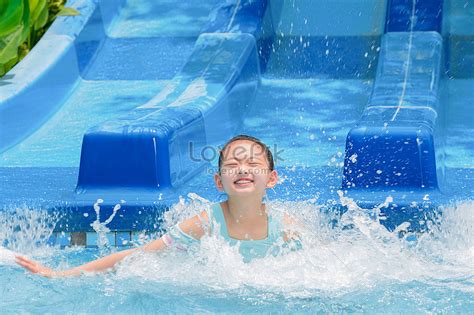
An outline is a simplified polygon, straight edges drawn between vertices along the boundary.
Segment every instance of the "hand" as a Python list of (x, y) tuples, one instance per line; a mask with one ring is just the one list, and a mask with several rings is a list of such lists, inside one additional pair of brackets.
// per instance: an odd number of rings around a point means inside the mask
[(50, 278), (53, 277), (60, 275), (52, 269), (44, 266), (34, 261), (33, 261), (21, 256), (15, 256), (15, 262), (29, 271), (34, 274), (37, 274), (46, 277)]

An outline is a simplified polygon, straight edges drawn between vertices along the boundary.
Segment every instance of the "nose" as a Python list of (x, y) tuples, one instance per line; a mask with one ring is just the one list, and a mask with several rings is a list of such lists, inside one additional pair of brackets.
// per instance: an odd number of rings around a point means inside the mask
[(240, 165), (238, 172), (240, 174), (247, 174), (249, 173), (247, 169), (241, 166)]

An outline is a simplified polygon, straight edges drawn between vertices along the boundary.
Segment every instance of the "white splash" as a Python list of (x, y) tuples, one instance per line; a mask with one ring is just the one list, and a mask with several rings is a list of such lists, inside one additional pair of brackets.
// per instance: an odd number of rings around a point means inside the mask
[(0, 248), (5, 247), (0, 253), (7, 258), (4, 259), (0, 258), (3, 261), (9, 261), (7, 253), (16, 252), (23, 254), (34, 255), (47, 255), (51, 252), (47, 246), (47, 242), (52, 235), (55, 227), (59, 219), (58, 213), (49, 213), (46, 210), (30, 208), (25, 205), (20, 207), (14, 207), (0, 211)]
[[(268, 201), (269, 210), (278, 215), (286, 211), (300, 223), (298, 231), (302, 236), (303, 250), (287, 253), (274, 257), (268, 257), (245, 264), (236, 247), (231, 247), (218, 235), (204, 236), (196, 252), (169, 251), (158, 253), (144, 253), (139, 251), (126, 259), (117, 267), (116, 280), (132, 277), (147, 281), (176, 285), (214, 292), (246, 292), (254, 290), (298, 298), (317, 297), (323, 292), (335, 296), (362, 290), (371, 290), (378, 286), (409, 283), (424, 283), (430, 287), (444, 287), (470, 293), (474, 293), (474, 274), (472, 266), (474, 259), (474, 201), (465, 201), (443, 209), (443, 215), (429, 223), (429, 231), (422, 233), (406, 232), (410, 225), (405, 222), (390, 232), (382, 225), (384, 217), (379, 212), (393, 201), (390, 197), (383, 203), (372, 209), (364, 209), (341, 193), (339, 202), (348, 209), (342, 216), (328, 205), (319, 205), (316, 199), (298, 202), (292, 201)], [(45, 233), (37, 233), (31, 224), (18, 222), (8, 225), (6, 217), (2, 217), (1, 241), (10, 238), (16, 233), (14, 226), (23, 226), (22, 234), (9, 250), (27, 252), (29, 248), (38, 247), (37, 240), (44, 238), (43, 234), (53, 233), (52, 227)], [(165, 215), (163, 225), (167, 228), (184, 219), (209, 209), (210, 201), (190, 193), (187, 201), (183, 198)], [(105, 222), (100, 221), (100, 199), (94, 206), (97, 217), (95, 228), (103, 234), (121, 206), (116, 205), (111, 216)], [(44, 243), (33, 255), (55, 257)], [(29, 210), (18, 220), (28, 222), (38, 214), (38, 210)], [(3, 250), (6, 261), (12, 252)], [(52, 219), (46, 215), (44, 222)]]
[[(96, 220), (90, 225), (98, 235), (97, 245), (102, 256), (110, 251), (111, 248), (107, 238), (107, 233), (111, 232), (107, 226), (114, 218), (118, 211), (122, 207), (120, 203), (114, 206), (112, 214), (103, 222), (100, 221), (100, 204), (104, 203), (103, 199), (99, 199), (94, 203), (93, 207), (95, 211), (96, 215)], [(125, 201), (121, 200), (122, 204)]]
[[(229, 246), (219, 235), (205, 236), (201, 241), (200, 248), (196, 253), (168, 252), (153, 254), (138, 253), (123, 263), (118, 270), (117, 277), (139, 277), (154, 281), (177, 284), (195, 288), (200, 287), (219, 291), (242, 290), (250, 288), (278, 293), (293, 297), (307, 297), (322, 291), (337, 295), (360, 289), (369, 289), (378, 285), (419, 281), (440, 286), (451, 286), (455, 281), (458, 289), (470, 292), (474, 291), (472, 264), (474, 250), (472, 236), (474, 220), (465, 218), (474, 208), (474, 203), (469, 202), (445, 209), (445, 215), (428, 233), (416, 235), (419, 241), (409, 241), (407, 237), (399, 238), (399, 232), (409, 229), (407, 221), (390, 233), (381, 223), (380, 210), (393, 202), (391, 197), (373, 209), (362, 209), (354, 202), (341, 194), (341, 202), (349, 209), (341, 217), (332, 211), (326, 212), (314, 202), (291, 202), (273, 201), (270, 206), (272, 212), (286, 211), (302, 224), (299, 231), (303, 236), (303, 250), (274, 257), (268, 257), (244, 263), (237, 248)], [(186, 204), (183, 199), (171, 209), (165, 218), (165, 224), (169, 226), (188, 216), (198, 213), (209, 206), (206, 200), (197, 198)]]
[(0, 265), (12, 265), (14, 264), (15, 256), (18, 254), (1, 246), (0, 247)]

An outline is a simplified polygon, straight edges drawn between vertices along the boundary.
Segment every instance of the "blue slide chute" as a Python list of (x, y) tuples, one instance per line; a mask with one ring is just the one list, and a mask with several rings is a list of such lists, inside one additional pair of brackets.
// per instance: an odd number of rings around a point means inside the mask
[(118, 187), (154, 190), (178, 186), (201, 170), (206, 163), (203, 159), (194, 159), (202, 154), (204, 146), (222, 142), (236, 131), (258, 86), (260, 78), (259, 57), (257, 52), (255, 36), (259, 30), (267, 1), (237, 1), (232, 3), (219, 4), (211, 14), (212, 20), (203, 28), (207, 32), (200, 35), (195, 45), (194, 50), (181, 72), (155, 98), (118, 119), (106, 122), (92, 129), (84, 135), (77, 192), (84, 193), (93, 190)]

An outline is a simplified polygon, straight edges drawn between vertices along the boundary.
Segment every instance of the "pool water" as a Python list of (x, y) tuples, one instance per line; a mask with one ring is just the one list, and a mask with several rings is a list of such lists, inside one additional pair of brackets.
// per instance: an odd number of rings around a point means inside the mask
[[(236, 248), (230, 247), (217, 236), (205, 237), (196, 252), (139, 253), (124, 260), (113, 273), (62, 279), (46, 279), (13, 267), (10, 260), (0, 260), (0, 278), (2, 296), (0, 308), (7, 312), (46, 313), (105, 313), (122, 312), (143, 313), (170, 312), (174, 313), (217, 312), (314, 312), (415, 313), (469, 313), (473, 310), (474, 277), (471, 264), (474, 258), (473, 217), (471, 213), (474, 203), (467, 202), (445, 209), (443, 218), (433, 222), (430, 233), (399, 236), (399, 232), (388, 232), (373, 215), (377, 210), (360, 209), (352, 201), (343, 199), (351, 209), (341, 217), (321, 211), (316, 202), (271, 202), (272, 212), (284, 209), (313, 229), (300, 231), (304, 234), (302, 250), (275, 257), (268, 257), (244, 263)], [(37, 259), (47, 265), (58, 268), (68, 268), (91, 260), (111, 250), (106, 248), (97, 249), (78, 247), (63, 249), (41, 245), (32, 249), (31, 242), (37, 241), (27, 229), (15, 236), (21, 239), (15, 249)], [(165, 226), (169, 226), (186, 216), (199, 211), (206, 205), (196, 200), (189, 204), (177, 204), (165, 218)], [(33, 220), (33, 210), (22, 213), (24, 220)], [(43, 229), (48, 231), (48, 225), (43, 223)], [(44, 223), (52, 218), (42, 217)]]

